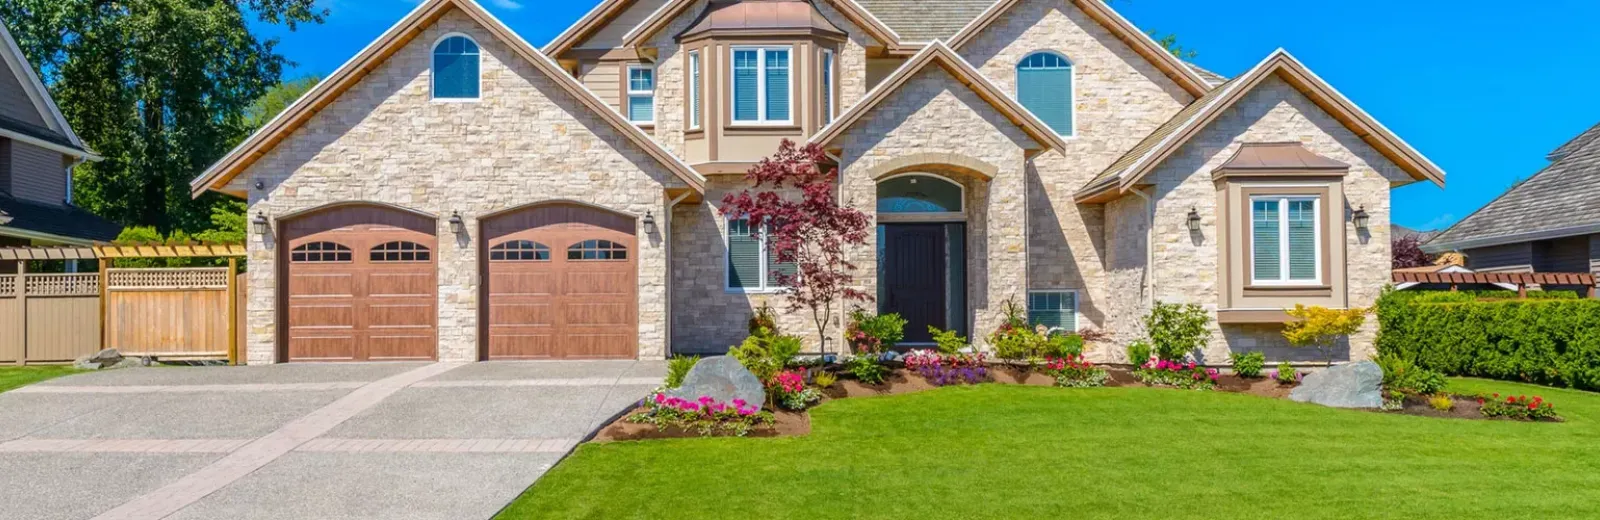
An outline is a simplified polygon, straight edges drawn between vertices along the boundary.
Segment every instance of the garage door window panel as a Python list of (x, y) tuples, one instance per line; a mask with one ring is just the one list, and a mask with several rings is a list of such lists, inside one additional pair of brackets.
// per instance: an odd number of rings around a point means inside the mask
[(303, 244), (291, 250), (291, 261), (298, 263), (352, 262), (352, 251), (349, 247), (333, 242), (320, 241)]
[(431, 260), (431, 254), (429, 248), (418, 243), (403, 241), (395, 241), (382, 244), (373, 248), (370, 253), (369, 261), (376, 262), (427, 262)]
[(512, 240), (490, 247), (490, 261), (551, 261), (551, 252), (549, 247), (543, 244), (527, 240)]
[(625, 246), (608, 240), (600, 240), (586, 240), (575, 244), (569, 247), (567, 257), (568, 261), (627, 260), (627, 250)]

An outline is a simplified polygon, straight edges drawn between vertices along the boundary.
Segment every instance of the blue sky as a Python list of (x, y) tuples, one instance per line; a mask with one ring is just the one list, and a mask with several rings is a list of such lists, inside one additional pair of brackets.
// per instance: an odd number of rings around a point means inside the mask
[[(1317, 1), (1249, 0), (1114, 0), (1112, 5), (1141, 28), (1179, 35), (1180, 43), (1201, 53), (1192, 61), (1229, 77), (1244, 72), (1278, 46), (1289, 50), (1330, 83), (1442, 167), (1449, 174), (1446, 190), (1422, 182), (1394, 191), (1395, 222), (1418, 229), (1439, 229), (1459, 220), (1546, 165), (1545, 154), (1600, 120), (1600, 54), (1591, 50), (1594, 20), (1600, 20), (1600, 2), (1581, 0), (1544, 0), (1507, 4), (1476, 0), (1336, 0)], [(416, 5), (416, 0), (328, 0), (320, 3), (332, 11), (326, 24), (290, 33), (278, 27), (263, 28), (262, 35), (282, 38), (278, 50), (298, 64), (290, 75), (330, 73)], [(535, 46), (545, 44), (600, 0), (479, 0)]]

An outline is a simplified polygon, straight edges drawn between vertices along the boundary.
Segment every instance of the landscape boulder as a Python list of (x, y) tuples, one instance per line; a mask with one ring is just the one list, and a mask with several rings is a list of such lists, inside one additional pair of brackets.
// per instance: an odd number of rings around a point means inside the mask
[(747, 403), (758, 406), (765, 402), (766, 396), (762, 383), (735, 358), (728, 356), (719, 356), (702, 359), (688, 372), (681, 386), (667, 391), (667, 395), (688, 400), (696, 400), (703, 396), (708, 396), (721, 402), (730, 404), (736, 399), (741, 399)]
[(149, 366), (149, 359), (138, 357), (125, 357), (116, 349), (112, 348), (103, 350), (95, 354), (81, 357), (74, 361), (74, 368), (85, 370), (90, 370), (124, 368), (142, 366)]
[(1370, 360), (1336, 366), (1307, 375), (1300, 386), (1291, 391), (1290, 399), (1299, 402), (1305, 402), (1340, 408), (1381, 408), (1383, 400), (1380, 386), (1383, 378), (1382, 369), (1374, 362)]

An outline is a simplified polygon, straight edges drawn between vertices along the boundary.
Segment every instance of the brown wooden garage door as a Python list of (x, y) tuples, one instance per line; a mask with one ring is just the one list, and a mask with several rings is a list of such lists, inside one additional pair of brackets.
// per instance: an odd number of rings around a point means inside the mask
[(486, 302), (485, 358), (492, 359), (558, 359), (635, 358), (637, 353), (637, 258), (634, 218), (584, 206), (560, 204), (534, 207), (486, 219), (483, 224)]
[(437, 351), (436, 220), (392, 208), (372, 206), (345, 206), (298, 217), (284, 224), (287, 247), (279, 247), (287, 270), (286, 312), (287, 360), (300, 361), (419, 360), (435, 359)]

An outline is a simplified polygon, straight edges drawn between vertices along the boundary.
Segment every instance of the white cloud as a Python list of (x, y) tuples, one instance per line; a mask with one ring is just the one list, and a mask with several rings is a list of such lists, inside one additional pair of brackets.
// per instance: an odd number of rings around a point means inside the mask
[(1419, 231), (1435, 231), (1442, 230), (1452, 224), (1455, 220), (1455, 216), (1451, 213), (1445, 213), (1424, 224)]
[(489, 0), (489, 4), (496, 7), (508, 10), (520, 10), (523, 6), (520, 2), (513, 0)]

